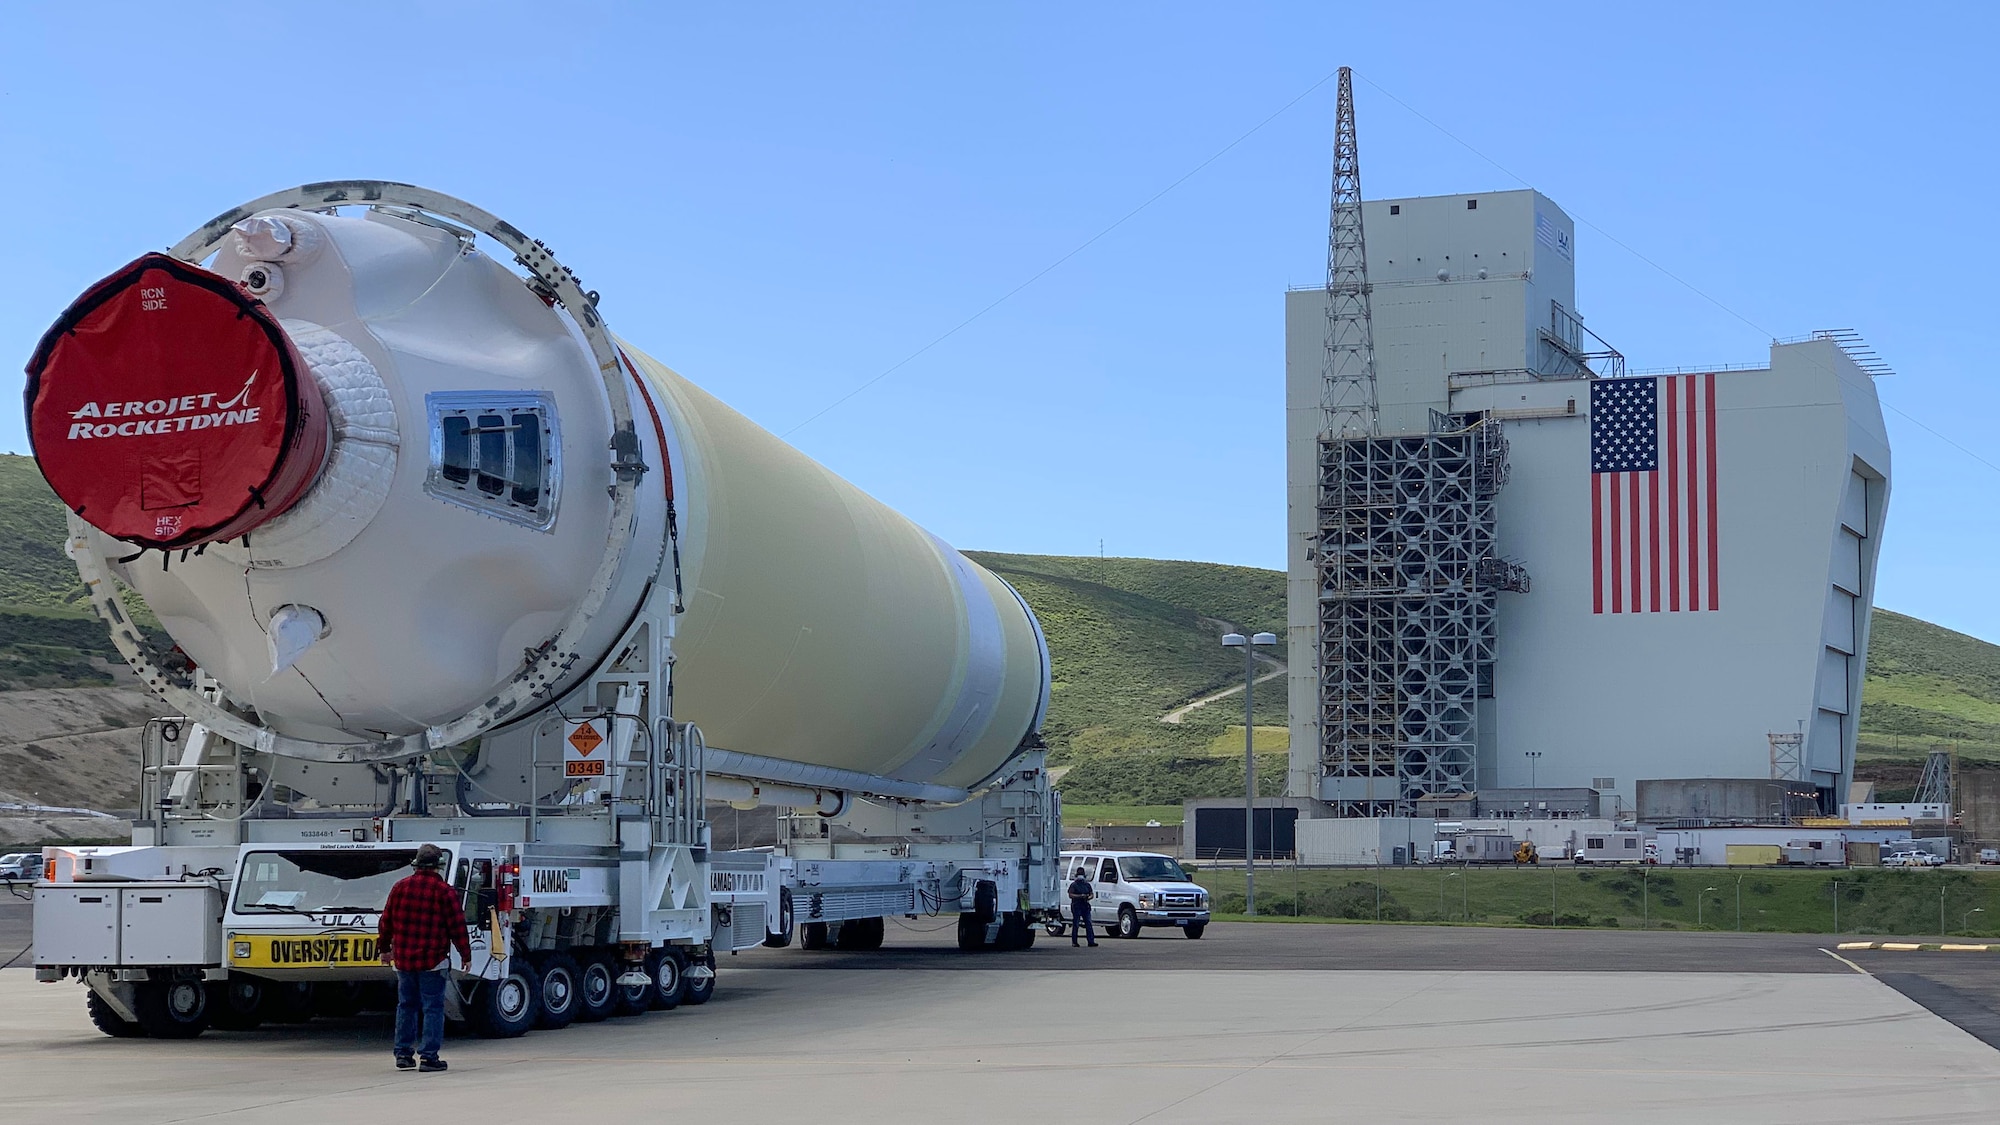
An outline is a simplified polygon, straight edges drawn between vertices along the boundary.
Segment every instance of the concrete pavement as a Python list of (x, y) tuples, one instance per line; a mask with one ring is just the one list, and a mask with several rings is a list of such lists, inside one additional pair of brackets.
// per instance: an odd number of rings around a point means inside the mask
[[(384, 1017), (316, 1021), (306, 1027), (208, 1035), (191, 1042), (107, 1039), (88, 1026), (76, 985), (37, 985), (24, 970), (0, 971), (0, 1089), (6, 1117), (27, 1122), (326, 1122), (389, 1118), (559, 1120), (591, 1112), (618, 1120), (643, 1114), (726, 1122), (806, 1116), (835, 1125), (1079, 1117), (1095, 1122), (1199, 1123), (1358, 1120), (1825, 1122), (1990, 1120), (2000, 1109), (2000, 1055), (1887, 986), (1811, 951), (1838, 972), (1760, 973), (1162, 969), (1080, 972), (961, 959), (954, 968), (844, 969), (795, 950), (727, 960), (712, 1004), (502, 1041), (451, 1040), (449, 1074), (421, 1075), (390, 1070)], [(1024, 962), (1071, 961), (1067, 946), (1003, 959)]]

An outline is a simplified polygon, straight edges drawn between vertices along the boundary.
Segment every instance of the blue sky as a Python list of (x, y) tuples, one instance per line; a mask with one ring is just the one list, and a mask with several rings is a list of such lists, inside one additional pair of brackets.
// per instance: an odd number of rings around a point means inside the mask
[[(13, 4), (0, 20), (0, 211), (15, 218), (0, 279), (0, 351), (16, 374), (44, 326), (87, 283), (236, 203), (299, 181), (364, 176), (414, 181), (473, 200), (549, 243), (597, 290), (616, 330), (960, 547), (1201, 559), (1277, 567), (1283, 561), (1282, 290), (1321, 280), (1334, 97), (1333, 68), (1356, 67), (1364, 193), (1374, 197), (1539, 187), (1577, 217), (1580, 311), (1638, 367), (1761, 362), (1770, 337), (1856, 327), (1900, 372), (1882, 382), (1897, 472), (1877, 603), (2000, 642), (2000, 385), (1991, 377), (1993, 282), (1978, 280), (1996, 236), (1990, 47), (1999, 23), (1983, 6), (1576, 5), (786, 5), (402, 4), (363, 17), (272, 5)], [(852, 398), (825, 409), (1033, 278), (1026, 287)], [(21, 420), (0, 413), (0, 449), (25, 450)]]

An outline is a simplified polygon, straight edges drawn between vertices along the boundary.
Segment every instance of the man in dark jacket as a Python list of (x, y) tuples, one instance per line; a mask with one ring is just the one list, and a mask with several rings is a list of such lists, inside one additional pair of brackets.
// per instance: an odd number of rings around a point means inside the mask
[(1091, 919), (1091, 904), (1095, 889), (1086, 875), (1085, 869), (1080, 867), (1075, 870), (1073, 879), (1068, 888), (1071, 910), (1072, 926), (1071, 930), (1072, 946), (1076, 947), (1079, 934), (1088, 939), (1088, 945), (1094, 948), (1097, 944)]
[(460, 896), (440, 876), (445, 854), (433, 844), (424, 844), (418, 849), (412, 874), (399, 881), (391, 890), (380, 917), (378, 936), (379, 957), (397, 970), (398, 994), (394, 1049), (397, 1068), (434, 1072), (448, 1069), (440, 1055), (444, 1023), (444, 996), (451, 949), (457, 949), (462, 970), (469, 970), (470, 945)]

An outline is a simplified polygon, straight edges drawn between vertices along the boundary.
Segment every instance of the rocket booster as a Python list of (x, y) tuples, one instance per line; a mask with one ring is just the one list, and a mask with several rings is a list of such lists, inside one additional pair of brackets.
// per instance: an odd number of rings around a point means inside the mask
[[(809, 767), (959, 789), (984, 781), (1035, 738), (1049, 695), (1047, 650), (1032, 612), (1005, 582), (608, 331), (580, 287), (543, 247), (475, 208), (420, 189), (362, 181), (297, 189), (223, 215), (168, 254), (147, 254), (91, 288), (49, 330), (28, 366), (27, 417), (37, 464), (73, 515), (71, 550), (123, 649), (132, 635), (106, 579), (136, 590), (176, 644), (221, 690), (218, 716), (186, 684), (140, 660), (141, 677), (174, 704), (267, 751), (343, 761), (405, 757), (527, 721), (623, 654), (612, 650), (642, 611), (672, 622), (658, 655), (671, 661), (674, 717), (700, 724), (711, 747)], [(483, 250), (482, 233), (514, 251), (524, 277)]]

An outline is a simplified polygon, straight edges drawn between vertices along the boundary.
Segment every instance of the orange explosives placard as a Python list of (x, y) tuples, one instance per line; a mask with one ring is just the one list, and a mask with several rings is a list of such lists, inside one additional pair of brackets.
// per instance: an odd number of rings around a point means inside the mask
[(589, 719), (578, 722), (566, 722), (566, 735), (564, 747), (564, 774), (571, 778), (606, 776), (605, 756), (596, 753), (607, 741), (604, 731), (605, 719)]

